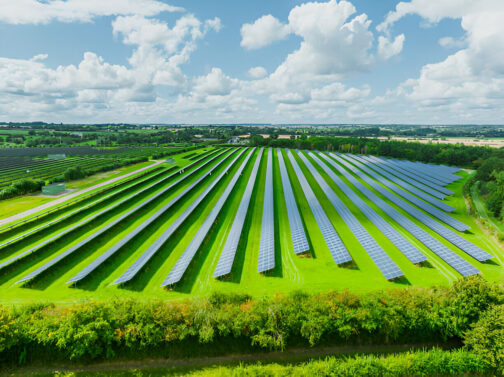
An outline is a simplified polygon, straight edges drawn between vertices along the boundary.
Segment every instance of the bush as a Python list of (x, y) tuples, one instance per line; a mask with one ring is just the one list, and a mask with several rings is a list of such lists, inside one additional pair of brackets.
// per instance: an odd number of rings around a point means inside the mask
[(5, 199), (11, 198), (19, 195), (23, 195), (41, 190), (41, 187), (44, 186), (45, 182), (40, 180), (36, 181), (29, 179), (16, 182), (10, 186), (0, 191), (0, 200)]
[(67, 181), (79, 179), (86, 177), (87, 173), (85, 170), (84, 170), (79, 166), (74, 166), (76, 167), (67, 168), (64, 173), (63, 176), (65, 181)]
[(51, 353), (52, 357), (60, 359), (85, 360), (110, 358), (120, 354), (151, 355), (153, 350), (163, 350), (164, 357), (172, 351), (179, 355), (192, 356), (229, 349), (229, 344), (242, 346), (244, 350), (273, 349), (282, 350), (289, 346), (313, 346), (327, 344), (356, 345), (363, 344), (408, 344), (426, 342), (461, 341), (464, 332), (493, 304), (504, 304), (502, 287), (493, 287), (479, 277), (464, 278), (452, 288), (432, 290), (416, 288), (401, 289), (357, 295), (347, 292), (332, 292), (313, 295), (297, 292), (287, 296), (279, 294), (272, 298), (252, 299), (248, 296), (214, 294), (209, 297), (183, 302), (120, 300), (77, 304), (70, 306), (48, 308), (44, 306), (16, 310), (0, 306), (1, 318), (9, 318), (0, 324), (5, 336), (0, 335), (0, 360), (16, 360), (22, 350), (26, 348), (30, 357)]
[(497, 305), (485, 312), (466, 334), (465, 339), (466, 347), (471, 350), (483, 360), (491, 366), (500, 370), (501, 372), (504, 371), (504, 305)]

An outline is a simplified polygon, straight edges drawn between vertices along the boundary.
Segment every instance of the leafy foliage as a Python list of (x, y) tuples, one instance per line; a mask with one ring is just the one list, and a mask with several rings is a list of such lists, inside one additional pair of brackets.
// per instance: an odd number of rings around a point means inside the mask
[(209, 345), (215, 350), (227, 342), (248, 344), (248, 349), (284, 349), (290, 345), (355, 344), (387, 344), (443, 341), (461, 338), (489, 307), (504, 303), (504, 288), (492, 286), (479, 277), (463, 279), (449, 289), (432, 289), (410, 288), (356, 295), (345, 291), (310, 295), (299, 292), (286, 296), (278, 294), (271, 298), (253, 299), (247, 296), (215, 294), (207, 298), (181, 302), (120, 300), (109, 302), (93, 302), (59, 307), (53, 306), (25, 307), (14, 309), (0, 306), (0, 360), (17, 360), (20, 353), (26, 348), (29, 359), (48, 353), (60, 359), (83, 360), (111, 358), (124, 353), (150, 355), (153, 350), (185, 352), (190, 356)]

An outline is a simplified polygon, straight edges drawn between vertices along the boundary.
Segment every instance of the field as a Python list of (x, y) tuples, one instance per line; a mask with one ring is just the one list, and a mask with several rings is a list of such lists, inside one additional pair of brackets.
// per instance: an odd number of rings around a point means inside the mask
[[(144, 299), (156, 297), (174, 299), (206, 295), (212, 291), (245, 293), (259, 296), (302, 289), (315, 292), (347, 288), (352, 291), (360, 292), (409, 286), (449, 285), (462, 275), (416, 239), (375, 203), (356, 189), (346, 176), (330, 165), (325, 165), (335, 174), (394, 229), (427, 257), (427, 262), (414, 264), (370, 221), (321, 166), (304, 151), (302, 157), (292, 150), (292, 155), (328, 218), (349, 252), (353, 262), (339, 265), (334, 262), (308, 202), (287, 150), (264, 149), (231, 272), (217, 280), (213, 276), (260, 149), (206, 148), (176, 156), (175, 164), (153, 167), (149, 173), (51, 214), (1, 233), (1, 244), (13, 242), (0, 248), (0, 301), (7, 302), (43, 301), (65, 302), (89, 299), (104, 299), (117, 296)], [(451, 230), (492, 255), (491, 261), (479, 262), (450, 243), (415, 218), (401, 206), (393, 203), (358, 176), (354, 177), (398, 212), (473, 266), (488, 280), (497, 281), (504, 277), (502, 248), (489, 239), (468, 214), (462, 194), (462, 186), (469, 176), (465, 171), (458, 171), (461, 178), (445, 187), (455, 193), (443, 201), (456, 209), (449, 215), (471, 227), (463, 233)], [(400, 279), (387, 280), (334, 207), (303, 159), (309, 161), (331, 189), (404, 274)], [(257, 273), (268, 156), (271, 152), (272, 157), (275, 268), (264, 273)], [(282, 153), (309, 245), (309, 252), (295, 255), (278, 159), (278, 153)], [(180, 282), (165, 288), (160, 286), (183, 255), (190, 260)], [(133, 278), (120, 285), (113, 284), (147, 251), (155, 251), (151, 258), (137, 272)], [(115, 248), (115, 252), (85, 278), (72, 285), (66, 283), (102, 255)], [(23, 284), (17, 282), (48, 263), (53, 265)], [(142, 226), (146, 227), (120, 248), (116, 245)], [(248, 157), (233, 189), (227, 190), (235, 175)], [(193, 210), (182, 222), (178, 221), (188, 208)], [(51, 262), (64, 253), (69, 254), (56, 263)], [(72, 231), (68, 229), (81, 222), (82, 226)], [(194, 240), (196, 235), (201, 236), (201, 245)], [(29, 233), (38, 226), (44, 229)], [(215, 221), (206, 220), (210, 216), (215, 216)], [(92, 236), (90, 242), (80, 243)]]
[[(85, 171), (98, 171), (110, 166), (118, 165), (118, 161), (124, 161), (125, 159), (148, 158), (154, 155), (168, 155), (176, 152), (182, 148), (174, 147), (170, 148), (158, 147), (103, 149), (62, 147), (56, 148), (8, 148), (0, 150), (0, 189), (4, 188), (18, 181), (26, 179), (41, 180), (47, 180), (62, 175), (66, 169), (78, 166)], [(67, 155), (68, 158), (58, 159), (50, 159), (46, 157), (51, 154), (60, 154)]]

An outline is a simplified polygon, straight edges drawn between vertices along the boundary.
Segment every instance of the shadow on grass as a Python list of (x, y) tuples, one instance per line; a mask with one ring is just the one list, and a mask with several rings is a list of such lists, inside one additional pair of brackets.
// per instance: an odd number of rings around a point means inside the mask
[(416, 264), (417, 266), (425, 268), (434, 268), (434, 266), (427, 260), (420, 262)]
[(403, 276), (390, 280), (392, 282), (401, 285), (411, 286), (411, 284), (408, 279), (404, 276)]

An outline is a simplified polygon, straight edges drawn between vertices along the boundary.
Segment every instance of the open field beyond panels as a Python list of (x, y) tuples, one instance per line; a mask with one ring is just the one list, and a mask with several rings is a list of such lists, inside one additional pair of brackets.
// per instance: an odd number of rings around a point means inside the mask
[(488, 238), (468, 214), (462, 192), (463, 183), (470, 177), (466, 172), (454, 168), (359, 156), (277, 149), (227, 148), (206, 148), (179, 155), (172, 165), (158, 165), (111, 188), (47, 215), (7, 230), (5, 225), (0, 231), (0, 301), (7, 302), (48, 300), (61, 302), (92, 298), (101, 299), (118, 296), (175, 299), (217, 291), (264, 295), (301, 289), (312, 291), (347, 288), (355, 292), (409, 286), (448, 285), (463, 275), (480, 274), (492, 282), (504, 278), (504, 250)]

